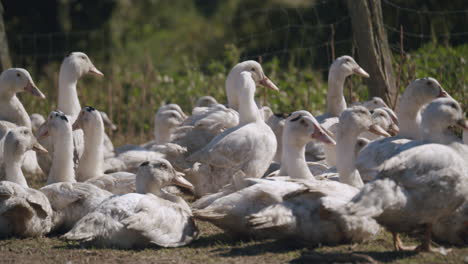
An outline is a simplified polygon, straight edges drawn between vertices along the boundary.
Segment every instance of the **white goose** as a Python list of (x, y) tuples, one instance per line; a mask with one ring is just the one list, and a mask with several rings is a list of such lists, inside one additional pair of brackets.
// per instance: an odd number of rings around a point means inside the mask
[[(59, 74), (58, 95), (58, 109), (67, 115), (71, 122), (75, 121), (81, 109), (81, 107), (77, 92), (77, 81), (85, 74), (90, 73), (102, 76), (103, 75), (94, 65), (87, 55), (81, 52), (72, 52), (64, 59), (61, 65)], [(80, 129), (73, 133), (74, 144), (76, 151), (76, 155), (75, 160), (78, 160), (83, 151), (84, 144), (83, 137), (83, 133)], [(50, 170), (51, 162), (50, 156), (38, 155), (39, 163), (44, 173), (48, 174)], [(50, 138), (46, 138), (39, 141), (47, 150), (48, 148), (49, 153), (53, 153), (53, 145)]]
[(189, 173), (187, 177), (195, 187), (196, 196), (201, 196), (208, 193), (217, 191), (226, 184), (230, 183), (232, 175), (240, 170), (248, 177), (256, 178), (261, 177), (268, 167), (272, 160), (275, 154), (277, 145), (275, 136), (270, 127), (264, 122), (256, 105), (254, 100), (255, 92), (255, 85), (252, 72), (240, 72), (237, 85), (240, 99), (239, 118), (239, 125), (227, 130), (214, 138), (206, 147), (190, 156), (188, 160), (192, 162), (201, 162), (195, 164), (193, 169)]
[[(228, 129), (235, 127), (239, 124), (239, 116), (238, 111), (240, 101), (239, 94), (241, 87), (240, 73), (244, 71), (250, 72), (255, 84), (259, 84), (271, 89), (278, 91), (276, 85), (267, 78), (263, 70), (261, 65), (257, 62), (250, 60), (236, 64), (228, 75), (225, 86), (227, 95), (229, 108), (219, 104), (212, 105), (208, 107), (194, 107), (192, 114), (184, 123), (184, 127), (177, 131), (173, 142), (187, 148), (187, 154), (191, 154), (201, 149), (217, 135)], [(190, 125), (194, 128), (189, 129)]]
[(52, 210), (49, 202), (46, 196), (42, 193), (34, 189), (28, 187), (26, 180), (21, 170), (21, 165), (25, 152), (32, 149), (39, 151), (46, 151), (43, 147), (38, 144), (29, 128), (25, 127), (17, 127), (11, 129), (5, 137), (5, 145), (4, 143), (6, 177), (5, 181), (0, 181), (0, 237), (18, 236), (22, 237), (39, 236), (45, 235), (51, 230), (52, 222)]
[(97, 186), (114, 194), (123, 194), (133, 192), (135, 191), (135, 175), (131, 173), (119, 172), (107, 175), (103, 172), (104, 152), (103, 140), (104, 132), (104, 124), (100, 112), (93, 108), (86, 105), (82, 110), (72, 127), (74, 129), (83, 129), (85, 139), (84, 152), (80, 159), (76, 172), (77, 181), (89, 183)]
[(47, 185), (40, 189), (48, 198), (54, 211), (53, 224), (53, 231), (65, 232), (72, 228), (77, 221), (89, 212), (94, 210), (104, 199), (112, 195), (111, 193), (101, 189), (91, 184), (83, 183), (77, 183), (75, 179), (75, 174), (73, 166), (73, 142), (72, 127), (67, 117), (62, 112), (52, 111), (49, 115), (48, 119), (39, 136), (43, 137), (48, 135), (52, 138), (54, 151), (53, 156), (52, 167), (48, 176)]
[[(351, 186), (337, 182), (316, 180), (309, 170), (304, 156), (305, 144), (314, 138), (321, 140), (326, 143), (334, 142), (322, 129), (316, 120), (307, 111), (297, 111), (287, 119), (283, 139), (284, 150), (282, 160), (281, 175), (289, 175), (289, 177), (297, 180), (293, 182), (283, 181), (284, 177), (273, 178), (274, 180), (246, 179), (254, 183), (245, 183), (250, 186), (217, 199), (213, 199), (217, 195), (209, 195), (196, 202), (192, 205), (202, 209), (194, 211), (194, 215), (203, 220), (207, 220), (224, 229), (237, 234), (255, 234), (255, 236), (282, 237), (291, 235), (320, 243), (337, 243), (349, 240), (356, 241), (361, 241), (373, 235), (378, 229), (377, 225), (362, 225), (356, 228), (353, 233), (337, 234), (338, 224), (332, 217), (322, 219), (322, 224), (314, 226), (317, 221), (311, 226), (306, 224), (301, 225), (302, 220), (311, 217), (315, 220), (319, 220), (322, 216), (317, 210), (320, 203), (328, 210), (335, 208), (349, 200), (359, 190)], [(348, 123), (357, 120), (364, 124), (360, 127), (356, 125), (350, 128), (356, 130), (369, 129), (372, 124), (369, 112), (364, 113), (356, 112), (347, 115)], [(322, 194), (317, 197), (306, 193), (313, 191)], [(296, 197), (297, 205), (294, 201), (285, 202), (292, 197)], [(281, 211), (275, 211), (279, 207), (286, 207)], [(282, 224), (278, 226), (276, 220), (281, 220)], [(289, 210), (289, 214), (284, 216), (285, 210)], [(301, 210), (307, 207), (305, 211), (303, 216)], [(300, 199), (295, 196), (304, 194)], [(324, 202), (320, 199), (325, 195)], [(286, 224), (286, 220), (293, 221)], [(248, 214), (254, 214), (247, 218)], [(268, 206), (273, 207), (267, 210)]]
[(410, 139), (421, 138), (420, 133), (421, 114), (420, 113), (421, 108), (426, 104), (439, 97), (447, 96), (447, 94), (435, 79), (431, 78), (424, 78), (416, 80), (409, 84), (401, 98), (398, 113), (397, 111), (399, 126), (400, 130), (398, 136), (372, 142), (365, 147), (360, 153), (356, 161), (357, 165), (362, 177), (365, 181), (373, 180), (383, 162), (393, 155), (395, 149), (411, 141)]
[[(338, 118), (347, 107), (343, 91), (346, 78), (354, 74), (367, 78), (369, 77), (369, 74), (360, 67), (352, 57), (346, 55), (338, 58), (334, 61), (330, 67), (328, 78), (327, 106), (325, 114), (316, 117), (323, 127), (329, 130), (338, 122)], [(328, 166), (335, 166), (336, 164), (334, 152), (333, 153), (334, 148), (327, 150), (327, 146), (325, 146), (325, 156)], [(308, 149), (316, 152), (322, 149), (314, 145), (316, 143), (309, 143)], [(322, 155), (310, 153), (307, 156), (320, 156)]]
[(92, 212), (82, 218), (71, 231), (64, 235), (64, 239), (88, 242), (100, 246), (129, 248), (136, 247), (145, 247), (153, 244), (164, 247), (176, 247), (186, 245), (198, 237), (198, 230), (192, 218), (192, 214), (189, 206), (182, 198), (165, 192), (161, 188), (173, 183), (190, 188), (194, 186), (178, 175), (167, 160), (142, 163), (137, 172), (137, 192), (118, 196), (113, 196), (103, 202)]
[[(15, 94), (26, 91), (44, 100), (45, 95), (37, 88), (28, 71), (21, 68), (12, 68), (4, 71), (0, 76), (0, 122), (8, 121), (18, 126), (24, 126), (32, 129), (31, 121), (24, 107)], [(32, 151), (28, 151), (24, 156), (23, 169), (24, 174), (28, 178), (34, 177), (43, 174), (37, 162), (36, 152)], [(2, 136), (0, 136), (0, 140), (2, 140)], [(10, 125), (6, 124), (4, 125), (8, 126)]]
[(250, 72), (253, 80), (255, 84), (259, 84), (273, 90), (279, 91), (278, 87), (266, 76), (261, 65), (258, 62), (251, 60), (236, 64), (233, 68), (228, 75), (225, 86), (228, 102), (228, 106), (235, 110), (239, 112), (242, 98), (239, 95), (239, 89), (243, 88), (241, 87), (238, 79), (240, 74), (245, 71)]
[[(462, 145), (448, 130), (449, 125), (459, 125), (466, 129), (468, 125), (464, 117), (460, 106), (451, 98), (442, 98), (434, 101), (427, 106), (423, 114), (422, 127), (433, 127), (432, 133), (425, 129), (423, 133), (425, 141), (414, 141), (406, 144), (393, 146), (393, 152), (379, 168), (376, 179), (365, 186), (361, 191), (345, 208), (345, 214), (351, 218), (355, 216), (374, 218), (380, 223), (393, 232), (395, 250), (410, 249), (403, 246), (397, 234), (401, 232), (413, 232), (423, 227), (425, 234), (421, 245), (417, 250), (428, 251), (438, 251), (430, 248), (431, 233), (432, 227), (436, 225), (436, 234), (440, 235), (441, 239), (458, 241), (456, 236), (467, 232), (464, 223), (467, 217), (462, 210), (455, 211), (463, 202), (467, 203), (468, 191), (468, 165), (466, 161), (468, 147)], [(451, 143), (449, 145), (427, 143), (427, 142)], [(448, 231), (441, 235), (441, 230)], [(450, 147), (455, 145), (461, 145), (457, 147)]]
[(27, 91), (34, 95), (44, 99), (45, 95), (37, 88), (28, 71), (21, 68), (12, 68), (4, 71), (0, 76), (0, 120), (8, 121), (17, 125), (27, 127), (31, 129), (31, 121), (25, 109), (19, 100), (16, 95), (17, 93)]

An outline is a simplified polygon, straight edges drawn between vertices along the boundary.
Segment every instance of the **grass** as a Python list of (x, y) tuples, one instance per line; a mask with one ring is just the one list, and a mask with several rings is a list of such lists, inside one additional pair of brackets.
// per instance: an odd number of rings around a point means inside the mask
[[(333, 247), (326, 246), (314, 248), (294, 243), (294, 241), (278, 241), (274, 240), (248, 241), (238, 240), (219, 229), (208, 223), (198, 222), (201, 233), (200, 238), (187, 246), (178, 248), (161, 248), (155, 247), (137, 250), (101, 249), (84, 247), (77, 243), (71, 243), (60, 240), (56, 237), (31, 238), (23, 239), (10, 239), (0, 241), (0, 253), (2, 257), (2, 263), (128, 263), (136, 262), (141, 263), (240, 263), (244, 264), (279, 263), (336, 263), (344, 260), (348, 263), (364, 263), (371, 261), (385, 263), (468, 263), (468, 247), (456, 248), (446, 256), (430, 253), (392, 252), (391, 235), (386, 232), (382, 233), (373, 241), (356, 245), (344, 245)], [(408, 243), (417, 243), (412, 239), (404, 237), (404, 241)]]
[[(468, 246), (455, 248), (446, 256), (430, 253), (394, 252), (391, 234), (387, 232), (382, 232), (372, 241), (355, 245), (325, 246), (312, 247), (292, 240), (241, 240), (224, 232), (210, 223), (197, 221), (201, 236), (198, 239), (185, 247), (175, 248), (165, 248), (153, 247), (144, 249), (126, 250), (106, 248), (97, 248), (87, 247), (78, 243), (63, 241), (54, 236), (50, 237), (0, 240), (0, 253), (2, 263), (106, 263), (195, 263), (199, 264), (222, 263), (257, 264), (266, 263), (337, 263), (341, 262), (354, 263), (366, 263), (370, 260), (379, 263), (468, 263)], [(412, 237), (402, 236), (403, 242), (409, 245), (415, 245), (419, 242)], [(45, 179), (30, 180), (31, 187), (38, 188), (44, 184)], [(191, 203), (192, 198), (186, 195), (187, 200)]]

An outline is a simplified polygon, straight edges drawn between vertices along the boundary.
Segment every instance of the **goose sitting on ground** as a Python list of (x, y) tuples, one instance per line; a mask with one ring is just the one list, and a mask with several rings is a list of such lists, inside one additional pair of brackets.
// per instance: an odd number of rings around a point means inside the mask
[[(329, 143), (333, 141), (322, 129), (312, 116), (307, 111), (299, 111), (294, 113), (287, 119), (283, 141), (282, 171), (279, 175), (287, 175), (296, 181), (247, 179), (257, 183), (240, 190), (210, 202), (211, 194), (192, 204), (203, 209), (194, 211), (194, 215), (200, 219), (207, 220), (222, 228), (232, 232), (252, 234), (262, 237), (282, 237), (293, 236), (316, 243), (334, 243), (350, 241), (361, 241), (376, 233), (378, 229), (378, 225), (359, 225), (353, 233), (339, 233), (338, 221), (329, 214), (320, 215), (321, 202), (325, 212), (342, 205), (354, 195), (359, 190), (351, 186), (337, 182), (316, 180), (309, 170), (304, 156), (305, 144), (314, 138)], [(351, 127), (346, 125), (347, 130), (362, 130), (372, 128), (372, 121), (369, 112), (365, 113), (358, 112), (363, 109), (356, 109), (356, 112), (352, 112), (345, 117), (351, 122), (357, 121), (364, 124)], [(310, 221), (311, 226), (306, 223), (310, 218), (323, 221), (320, 225), (315, 225), (316, 221)], [(283, 222), (280, 226), (274, 221), (272, 217)], [(349, 176), (343, 175), (343, 179), (349, 182)], [(309, 195), (310, 191), (321, 195), (317, 196)], [(275, 211), (279, 207), (286, 207), (281, 211)], [(284, 202), (291, 197), (296, 197), (290, 201)], [(358, 132), (353, 133), (357, 137)], [(343, 120), (344, 124), (349, 123)], [(267, 210), (268, 206), (273, 207)], [(301, 202), (305, 204), (300, 206)]]
[(123, 194), (135, 191), (135, 174), (124, 172), (118, 172), (106, 175), (103, 170), (104, 154), (103, 140), (104, 134), (104, 124), (99, 111), (86, 105), (80, 113), (72, 127), (74, 129), (83, 129), (85, 140), (84, 152), (80, 159), (76, 172), (77, 181), (89, 183), (97, 186), (114, 194)]
[(101, 203), (96, 210), (83, 217), (72, 230), (63, 236), (64, 239), (91, 243), (98, 246), (130, 248), (137, 247), (145, 247), (153, 244), (164, 247), (176, 247), (186, 245), (198, 237), (199, 232), (192, 218), (192, 214), (189, 205), (180, 197), (164, 192), (161, 188), (171, 183), (177, 184), (183, 187), (192, 188), (193, 186), (183, 178), (178, 176), (168, 161), (163, 159), (159, 161), (145, 162), (139, 167), (136, 180), (137, 192), (118, 196), (113, 196)]
[(240, 170), (248, 177), (256, 178), (261, 177), (268, 167), (274, 157), (276, 150), (276, 139), (274, 134), (269, 126), (265, 124), (254, 100), (255, 92), (255, 85), (252, 72), (240, 72), (239, 84), (237, 83), (240, 101), (239, 125), (225, 131), (217, 136), (206, 146), (201, 150), (191, 155), (188, 159), (191, 162), (197, 162), (192, 169), (188, 171), (187, 178), (195, 187), (196, 196), (201, 196), (208, 193), (212, 193), (217, 191), (226, 184), (230, 183), (232, 175)]
[[(220, 104), (212, 105), (208, 107), (195, 107), (190, 117), (183, 124), (186, 128), (179, 131), (173, 142), (187, 148), (188, 154), (192, 154), (201, 149), (217, 135), (228, 129), (235, 127), (239, 124), (239, 113), (238, 115), (240, 100), (238, 90), (242, 88), (238, 84), (242, 82), (240, 75), (241, 72), (250, 72), (253, 80), (255, 84), (259, 84), (273, 90), (278, 91), (278, 89), (274, 83), (266, 77), (261, 65), (255, 61), (250, 60), (239, 63), (233, 67), (227, 77), (225, 85), (228, 102), (228, 107)], [(186, 130), (189, 126), (193, 126), (193, 129)]]
[(48, 198), (54, 212), (52, 231), (65, 232), (72, 228), (76, 222), (89, 212), (94, 210), (104, 199), (112, 195), (112, 193), (101, 189), (91, 184), (83, 183), (77, 183), (75, 179), (73, 156), (73, 142), (72, 127), (68, 119), (63, 112), (53, 111), (49, 115), (48, 119), (40, 136), (44, 137), (48, 135), (52, 138), (54, 151), (53, 156), (52, 167), (48, 176), (47, 185), (40, 189)]
[(5, 155), (5, 166), (6, 174), (5, 181), (0, 181), (0, 237), (4, 238), (12, 236), (26, 237), (46, 235), (51, 230), (52, 222), (52, 210), (49, 202), (46, 196), (42, 193), (29, 187), (21, 170), (21, 164), (26, 150), (46, 151), (43, 147), (38, 144), (29, 128), (25, 127), (17, 127), (11, 129), (5, 137), (4, 149)]

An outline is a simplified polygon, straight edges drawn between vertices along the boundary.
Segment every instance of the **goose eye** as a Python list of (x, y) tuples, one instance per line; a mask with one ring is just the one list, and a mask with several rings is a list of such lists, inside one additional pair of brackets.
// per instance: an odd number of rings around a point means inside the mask
[(16, 76), (19, 77), (21, 76), (20, 73), (17, 73)]
[(255, 68), (250, 68), (252, 69), (250, 70), (255, 72)]
[(84, 60), (86, 60), (86, 57), (84, 56), (79, 57)]
[(370, 113), (373, 114), (375, 112), (372, 110), (370, 110)]
[(453, 103), (449, 105), (451, 106), (451, 107), (457, 110), (458, 109), (456, 105), (456, 104)]
[(306, 120), (301, 120), (300, 123), (302, 125), (305, 127), (308, 127), (308, 124), (304, 121)]
[(426, 84), (428, 85), (432, 85), (432, 82), (431, 81), (427, 81)]
[(160, 167), (162, 169), (167, 169), (168, 168), (167, 164), (163, 163), (160, 163), (158, 167)]
[(149, 165), (149, 161), (146, 161), (142, 163), (141, 162), (140, 166), (148, 166)]
[(379, 115), (379, 116), (384, 117), (384, 114), (382, 113), (380, 114)]

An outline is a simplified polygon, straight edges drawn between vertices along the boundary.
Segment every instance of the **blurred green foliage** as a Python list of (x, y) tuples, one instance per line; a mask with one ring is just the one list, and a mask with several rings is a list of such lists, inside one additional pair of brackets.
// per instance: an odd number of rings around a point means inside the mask
[[(272, 107), (275, 112), (287, 112), (304, 108), (316, 114), (322, 113), (325, 104), (328, 68), (334, 58), (345, 54), (356, 56), (349, 19), (344, 0), (298, 0), (294, 1), (278, 0), (172, 0), (65, 1), (57, 0), (33, 2), (22, 0), (2, 1), (5, 9), (5, 21), (13, 59), (17, 67), (27, 68), (48, 98), (40, 101), (26, 94), (20, 96), (29, 112), (45, 114), (56, 107), (59, 64), (64, 56), (71, 51), (80, 50), (86, 52), (106, 76), (102, 80), (88, 75), (78, 83), (78, 91), (82, 105), (91, 105), (108, 112), (110, 116), (119, 126), (119, 131), (113, 136), (117, 143), (138, 143), (151, 137), (154, 113), (160, 105), (171, 102), (180, 104), (185, 111), (190, 112), (198, 96), (212, 95), (222, 103), (226, 102), (224, 88), (225, 77), (231, 68), (241, 60), (262, 58), (264, 71), (282, 90), (278, 94), (258, 87), (257, 100)], [(394, 65), (401, 91), (413, 79), (428, 76), (438, 79), (449, 93), (466, 106), (467, 82), (468, 36), (456, 32), (465, 32), (466, 15), (423, 13), (428, 10), (468, 10), (467, 0), (458, 0), (441, 2), (436, 0), (393, 0), (389, 2), (381, 1), (390, 44), (394, 54)], [(352, 77), (346, 82), (345, 95), (348, 102), (367, 99), (367, 90), (360, 77)], [(400, 57), (400, 33), (391, 31), (401, 24), (405, 33), (403, 40), (404, 54)], [(409, 9), (395, 8), (392, 3)], [(421, 35), (411, 36), (412, 31)], [(23, 8), (27, 4), (31, 8)]]

